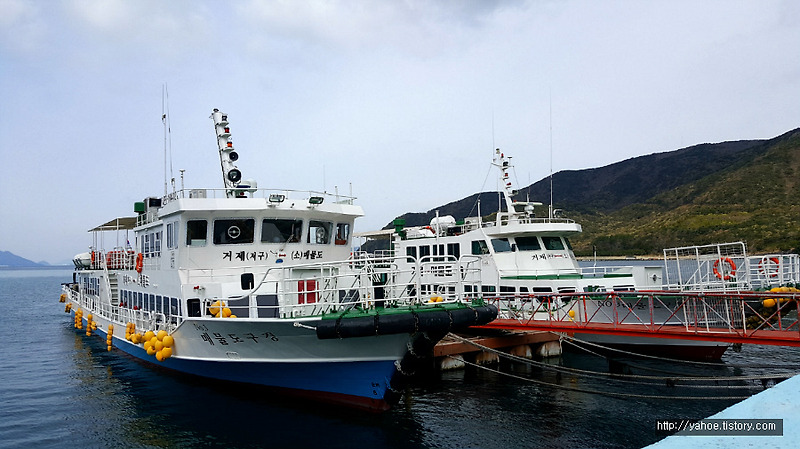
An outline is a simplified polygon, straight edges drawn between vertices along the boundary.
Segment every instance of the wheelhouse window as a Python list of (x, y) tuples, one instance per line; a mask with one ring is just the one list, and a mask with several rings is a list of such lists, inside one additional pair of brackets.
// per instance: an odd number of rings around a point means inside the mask
[(458, 260), (460, 259), (460, 243), (448, 243), (447, 246), (447, 254)]
[(207, 242), (207, 232), (208, 224), (206, 220), (187, 220), (186, 246), (205, 246)]
[(178, 247), (179, 226), (179, 222), (173, 222), (171, 223), (167, 223), (166, 228), (166, 245), (168, 249), (174, 249)]
[(299, 243), (302, 232), (302, 220), (296, 219), (276, 219), (265, 219), (262, 221), (261, 236), (261, 243)]
[(406, 248), (406, 253), (408, 257), (407, 260), (408, 263), (414, 263), (416, 259), (417, 253), (417, 248), (412, 246)]
[(500, 239), (491, 239), (492, 246), (495, 252), (511, 252), (512, 250), (511, 246), (507, 238)]
[(336, 228), (336, 236), (334, 241), (336, 245), (347, 245), (349, 240), (351, 224), (347, 223), (337, 223)]
[(564, 245), (560, 237), (542, 237), (542, 241), (546, 250), (564, 250)]
[(517, 248), (521, 251), (534, 251), (541, 250), (541, 246), (537, 237), (535, 236), (529, 236), (525, 237), (515, 237), (515, 241)]
[[(432, 245), (433, 252), (433, 256), (443, 256), (445, 255), (445, 245), (443, 244), (440, 244), (436, 245)], [(442, 262), (446, 259), (443, 257), (434, 257), (433, 261), (438, 262)]]
[(330, 243), (331, 235), (332, 223), (330, 222), (311, 220), (309, 223), (309, 228), (307, 236), (307, 243), (312, 244), (326, 244)]
[[(430, 257), (431, 253), (431, 247), (426, 245), (425, 245), (419, 247), (419, 258), (422, 262), (423, 258)], [(430, 260), (425, 258), (424, 262), (429, 262)]]
[(224, 219), (214, 220), (213, 237), (214, 244), (242, 244), (253, 243), (254, 239), (255, 220), (250, 217), (245, 219)]
[(159, 257), (161, 253), (161, 235), (162, 231), (157, 231), (155, 232), (150, 232), (142, 234), (141, 245), (141, 252), (146, 258), (155, 257)]
[(488, 246), (485, 241), (481, 240), (473, 241), (471, 247), (473, 255), (478, 255), (489, 254)]

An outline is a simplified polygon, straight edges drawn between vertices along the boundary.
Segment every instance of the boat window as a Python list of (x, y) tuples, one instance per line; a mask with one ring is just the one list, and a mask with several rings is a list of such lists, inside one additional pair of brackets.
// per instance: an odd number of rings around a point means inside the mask
[(542, 241), (546, 250), (563, 250), (564, 248), (563, 242), (562, 242), (560, 237), (542, 237)]
[(327, 244), (330, 242), (332, 223), (330, 222), (311, 220), (309, 223), (309, 230), (307, 236), (307, 243), (314, 244)]
[(564, 237), (563, 239), (566, 244), (566, 245), (571, 252), (573, 249), (571, 244), (568, 238)]
[(214, 220), (213, 235), (213, 240), (214, 244), (240, 244), (253, 243), (254, 239), (255, 220), (251, 218), (245, 219), (224, 219)]
[(408, 255), (407, 262), (410, 263), (414, 263), (417, 255), (416, 247), (407, 247), (406, 251), (407, 257)]
[(476, 240), (478, 241), (472, 241), (472, 254), (474, 255), (478, 255), (489, 254), (488, 246), (487, 245), (485, 241), (481, 240)]
[(299, 243), (302, 232), (302, 220), (296, 219), (275, 219), (265, 219), (262, 221), (261, 236), (261, 242), (266, 243)]
[[(443, 244), (440, 244), (436, 245), (432, 245), (433, 253), (434, 256), (443, 256), (445, 255), (445, 245)], [(441, 262), (445, 260), (445, 258), (443, 257), (434, 257), (432, 261)]]
[(171, 315), (176, 316), (181, 315), (180, 304), (178, 300), (178, 298), (173, 297), (171, 298), (170, 299), (170, 311)]
[(491, 239), (492, 246), (495, 252), (508, 252), (512, 251), (512, 249), (508, 239), (506, 237), (501, 239)]
[(447, 254), (454, 257), (456, 260), (460, 259), (460, 243), (448, 243), (447, 246)]
[(161, 250), (161, 231), (156, 232), (152, 232), (143, 234), (141, 251), (146, 258), (155, 257), (159, 257)]
[(532, 251), (541, 250), (541, 245), (540, 245), (538, 237), (534, 236), (528, 236), (526, 237), (515, 237), (515, 241), (519, 250), (522, 251)]
[(424, 245), (426, 246), (420, 246), (419, 249), (419, 257), (421, 261), (424, 257), (430, 256), (431, 250), (430, 246)]
[(205, 246), (207, 241), (207, 220), (189, 220), (187, 223), (187, 233), (186, 246)]
[(337, 223), (336, 227), (336, 231), (335, 244), (338, 245), (346, 245), (348, 242), (350, 234), (350, 223)]
[(161, 255), (161, 249), (162, 231), (158, 231), (154, 233), (154, 237), (153, 241), (154, 245), (154, 253), (153, 255), (157, 257)]
[(178, 247), (179, 231), (179, 222), (173, 222), (166, 225), (166, 244), (168, 249), (174, 249)]

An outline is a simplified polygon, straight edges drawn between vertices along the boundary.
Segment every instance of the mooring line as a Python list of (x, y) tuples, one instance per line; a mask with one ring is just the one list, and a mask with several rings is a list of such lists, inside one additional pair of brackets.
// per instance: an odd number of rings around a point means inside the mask
[[(751, 380), (765, 380), (786, 379), (794, 376), (792, 374), (782, 375), (757, 376), (657, 376), (607, 373), (553, 365), (543, 363), (517, 356), (494, 349), (455, 334), (449, 333), (449, 337), (471, 345), (485, 351), (516, 362), (548, 370), (571, 374), (576, 374), (588, 377), (599, 377), (624, 382), (634, 382), (655, 385), (655, 382), (636, 382), (641, 380), (656, 381), (664, 381), (670, 383), (689, 381), (708, 382), (725, 382)], [(753, 388), (756, 386), (745, 386), (713, 385), (713, 388)], [(680, 386), (693, 387), (687, 385)]]
[(596, 347), (606, 351), (619, 353), (631, 356), (669, 362), (673, 362), (713, 367), (719, 367), (723, 366), (737, 368), (769, 368), (796, 369), (800, 368), (800, 365), (763, 365), (726, 363), (722, 365), (718, 362), (709, 362), (677, 359), (632, 352), (601, 345), (596, 343), (583, 340), (579, 340), (566, 335), (553, 332), (562, 338), (569, 341), (577, 346), (576, 341), (580, 341), (580, 343)]
[(610, 392), (566, 386), (524, 377), (504, 372), (470, 362), (463, 361), (465, 364), (491, 372), (523, 381), (560, 389), (577, 392), (591, 394), (595, 394), (620, 398), (655, 399), (688, 400), (744, 400), (751, 396), (676, 396), (654, 395), (644, 395), (629, 393)]

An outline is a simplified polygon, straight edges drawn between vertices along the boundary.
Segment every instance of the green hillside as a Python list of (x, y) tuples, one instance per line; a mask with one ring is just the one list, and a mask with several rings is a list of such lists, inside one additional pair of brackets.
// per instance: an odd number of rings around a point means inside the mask
[(573, 217), (584, 225), (584, 234), (573, 241), (577, 253), (591, 254), (593, 246), (600, 255), (659, 254), (661, 249), (668, 247), (744, 240), (751, 252), (797, 252), (800, 247), (800, 129), (776, 138), (762, 143), (728, 166), (669, 190), (663, 191), (642, 202), (629, 205), (609, 213), (599, 211), (577, 214)]
[[(637, 157), (599, 168), (575, 171), (563, 171), (553, 175), (554, 205), (583, 226), (583, 235), (572, 239), (577, 255), (590, 255), (596, 249), (598, 255), (638, 255), (661, 254), (662, 248), (744, 240), (751, 252), (800, 251), (800, 128), (773, 139), (702, 144), (674, 151)], [(427, 224), (437, 211), (442, 215), (452, 215), (458, 219), (477, 214), (477, 199), (481, 198), (481, 212), (486, 215), (498, 209), (497, 193), (484, 192), (420, 213), (409, 213), (402, 216), (409, 226)], [(521, 190), (517, 198), (529, 198), (548, 203), (550, 179), (544, 179)]]

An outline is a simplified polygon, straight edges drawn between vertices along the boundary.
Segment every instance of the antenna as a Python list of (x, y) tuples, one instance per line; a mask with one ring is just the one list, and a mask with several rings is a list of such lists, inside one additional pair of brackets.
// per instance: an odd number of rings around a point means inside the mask
[[(173, 166), (171, 142), (171, 128), (169, 115), (169, 104), (167, 83), (164, 83), (162, 87), (162, 122), (164, 126), (164, 195), (166, 196), (168, 192), (168, 179), (171, 180), (173, 194), (175, 192), (175, 179), (173, 170)], [(167, 173), (167, 153), (169, 153), (169, 179)]]
[(166, 83), (162, 87), (162, 122), (164, 129), (164, 196), (166, 197), (168, 192), (167, 185), (167, 142), (168, 128), (167, 123), (166, 100)]
[(552, 128), (552, 90), (550, 90), (549, 107), (549, 119), (550, 149), (550, 200), (548, 217), (552, 220), (554, 215), (553, 202), (553, 151)]

